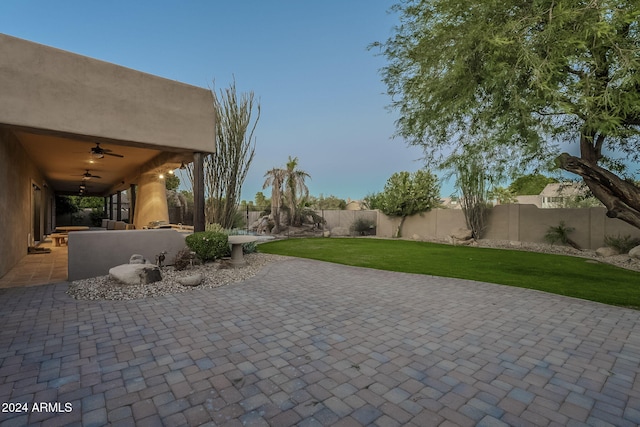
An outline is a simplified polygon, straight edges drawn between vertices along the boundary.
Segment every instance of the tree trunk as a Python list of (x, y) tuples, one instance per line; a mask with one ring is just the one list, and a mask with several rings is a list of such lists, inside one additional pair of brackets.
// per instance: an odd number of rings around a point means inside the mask
[(279, 207), (273, 207), (272, 210), (272, 215), (274, 222), (274, 226), (271, 231), (271, 234), (279, 234), (280, 232), (280, 218)]
[(599, 199), (605, 206), (608, 210), (606, 215), (611, 218), (617, 218), (630, 224), (640, 229), (640, 189), (634, 185), (628, 182), (623, 180), (609, 171), (595, 164), (563, 152), (556, 160), (557, 165), (564, 170), (580, 175), (595, 197)]
[(401, 236), (401, 230), (406, 218), (406, 215), (405, 215), (401, 217), (401, 220), (397, 228), (395, 238), (400, 238)]

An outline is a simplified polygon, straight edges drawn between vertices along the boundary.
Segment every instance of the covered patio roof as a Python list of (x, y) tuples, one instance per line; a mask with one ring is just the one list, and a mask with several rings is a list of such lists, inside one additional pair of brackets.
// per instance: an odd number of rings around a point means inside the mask
[[(215, 117), (212, 94), (209, 89), (194, 86), (2, 34), (0, 36), (0, 128), (8, 129), (20, 143), (49, 186), (58, 194), (78, 194), (83, 174), (100, 176), (84, 180), (87, 195), (107, 196), (138, 182), (140, 175), (150, 173), (162, 173), (194, 160), (194, 153), (209, 153), (215, 151)], [(106, 155), (99, 159), (91, 155), (91, 150), (99, 143), (102, 149), (122, 155), (121, 157)]]
[[(83, 195), (104, 197), (126, 189), (137, 180), (140, 174), (147, 172), (164, 173), (193, 161), (193, 150), (137, 144), (103, 138), (97, 138), (19, 128), (13, 128), (13, 132), (55, 193), (67, 195), (78, 195), (81, 183), (87, 186)], [(96, 147), (98, 142), (103, 150), (110, 150), (100, 158), (92, 153), (92, 149)], [(121, 156), (108, 155), (117, 154)]]

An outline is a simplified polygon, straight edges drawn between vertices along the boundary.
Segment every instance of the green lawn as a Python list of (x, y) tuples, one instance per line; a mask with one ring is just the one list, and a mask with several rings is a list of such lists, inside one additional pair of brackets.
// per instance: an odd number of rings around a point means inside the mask
[(319, 260), (355, 266), (402, 272), (461, 278), (527, 288), (615, 305), (640, 309), (640, 273), (626, 270), (609, 265), (575, 257), (509, 250), (467, 247), (401, 240), (338, 238), (307, 238), (283, 240), (259, 244), (259, 252), (285, 255)]

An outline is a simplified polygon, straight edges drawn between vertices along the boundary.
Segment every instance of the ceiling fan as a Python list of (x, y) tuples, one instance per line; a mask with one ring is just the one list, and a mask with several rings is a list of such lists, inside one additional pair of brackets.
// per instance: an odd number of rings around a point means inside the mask
[(72, 175), (75, 176), (81, 176), (83, 181), (85, 181), (93, 178), (98, 179), (102, 178), (100, 177), (102, 176), (93, 175), (88, 171), (90, 170), (86, 170), (86, 171), (84, 174), (80, 175)]
[(104, 155), (106, 155), (123, 158), (124, 156), (120, 154), (114, 153), (110, 150), (108, 149), (104, 149), (100, 147), (100, 143), (96, 143), (96, 147), (92, 147), (91, 150), (91, 156), (94, 158), (100, 159), (104, 157)]

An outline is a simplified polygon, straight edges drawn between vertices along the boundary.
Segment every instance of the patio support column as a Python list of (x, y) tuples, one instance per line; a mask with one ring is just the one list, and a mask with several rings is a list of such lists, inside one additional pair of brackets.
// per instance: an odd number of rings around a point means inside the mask
[(113, 217), (113, 194), (109, 195), (109, 219), (111, 220), (115, 219)]
[(122, 209), (122, 204), (121, 191), (119, 191), (117, 192), (116, 201), (116, 209), (117, 209), (116, 213), (116, 217), (117, 221), (121, 221), (122, 219), (122, 212), (121, 207)]
[(130, 184), (129, 201), (129, 216), (128, 214), (129, 223), (133, 223), (134, 215), (135, 215), (136, 193), (136, 189), (135, 184)]
[(138, 184), (136, 205), (133, 223), (137, 229), (141, 229), (145, 226), (154, 221), (169, 221), (168, 207), (166, 196), (166, 189), (164, 181), (158, 178), (157, 172), (147, 172), (139, 176)]
[(205, 231), (205, 205), (204, 182), (204, 154), (197, 151), (194, 155), (194, 184), (193, 182), (194, 190), (194, 232)]
[(108, 202), (107, 197), (103, 197), (103, 203), (104, 201), (103, 210), (103, 216), (104, 218), (108, 218)]

